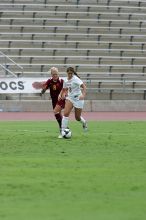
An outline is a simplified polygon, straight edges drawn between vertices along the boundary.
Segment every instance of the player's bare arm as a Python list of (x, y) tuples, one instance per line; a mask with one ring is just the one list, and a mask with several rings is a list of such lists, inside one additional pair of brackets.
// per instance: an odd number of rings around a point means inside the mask
[(79, 99), (82, 100), (85, 98), (86, 94), (86, 85), (84, 83), (81, 85), (82, 91), (82, 95), (80, 95)]
[(65, 99), (65, 98), (67, 94), (67, 88), (63, 88), (60, 93), (58, 97), (58, 100)]
[(40, 95), (42, 95), (46, 92), (47, 88), (47, 85), (44, 85), (42, 90), (41, 91)]

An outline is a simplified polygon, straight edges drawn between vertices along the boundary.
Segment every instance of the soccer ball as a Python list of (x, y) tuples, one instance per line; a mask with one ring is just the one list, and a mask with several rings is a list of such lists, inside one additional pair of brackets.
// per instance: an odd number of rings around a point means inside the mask
[(67, 139), (71, 138), (72, 134), (71, 130), (68, 128), (67, 128), (63, 130), (62, 133), (63, 138)]

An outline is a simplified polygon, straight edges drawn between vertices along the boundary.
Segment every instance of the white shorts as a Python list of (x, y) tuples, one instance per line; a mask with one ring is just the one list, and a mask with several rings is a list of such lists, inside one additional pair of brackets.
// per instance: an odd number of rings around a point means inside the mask
[(70, 101), (71, 103), (72, 101), (73, 107), (81, 109), (83, 109), (84, 105), (84, 100), (79, 100), (77, 96), (77, 98), (70, 97), (66, 97), (66, 99)]

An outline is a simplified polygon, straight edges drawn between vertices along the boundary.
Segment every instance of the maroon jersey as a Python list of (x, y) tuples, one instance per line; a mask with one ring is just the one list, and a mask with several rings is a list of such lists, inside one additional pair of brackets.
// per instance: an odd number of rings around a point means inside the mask
[[(53, 108), (54, 108), (58, 101), (58, 94), (59, 96), (61, 89), (62, 91), (63, 85), (63, 79), (59, 79), (58, 77), (57, 81), (53, 81), (53, 80), (51, 77), (50, 80), (49, 78), (45, 84), (45, 88), (48, 89), (50, 89), (50, 94), (52, 101)], [(59, 106), (60, 104), (63, 109), (64, 105), (64, 101), (65, 102), (64, 100), (62, 104), (62, 102), (60, 103), (59, 101)]]

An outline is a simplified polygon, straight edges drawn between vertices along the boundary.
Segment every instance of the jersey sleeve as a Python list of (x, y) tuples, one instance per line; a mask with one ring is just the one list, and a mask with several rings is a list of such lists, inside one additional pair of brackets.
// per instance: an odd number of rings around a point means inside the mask
[(50, 87), (50, 83), (51, 79), (48, 79), (45, 84), (45, 89), (48, 89)]
[(83, 82), (80, 78), (77, 77), (76, 79), (76, 83), (80, 86), (84, 83)]
[(64, 79), (63, 82), (63, 88), (67, 88), (67, 82), (66, 84), (67, 80), (68, 79)]

